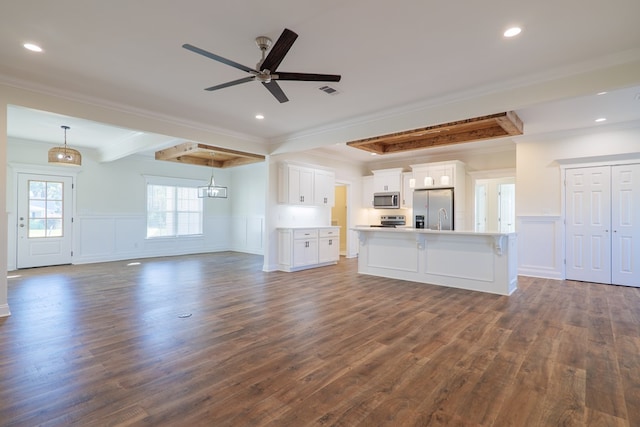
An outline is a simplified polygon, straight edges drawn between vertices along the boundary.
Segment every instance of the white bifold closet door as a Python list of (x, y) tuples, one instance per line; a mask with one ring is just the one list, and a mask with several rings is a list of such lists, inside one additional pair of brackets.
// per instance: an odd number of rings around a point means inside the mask
[(624, 285), (640, 287), (640, 206), (640, 163), (629, 165), (603, 166), (567, 169), (565, 178), (566, 192), (566, 279), (612, 284)]

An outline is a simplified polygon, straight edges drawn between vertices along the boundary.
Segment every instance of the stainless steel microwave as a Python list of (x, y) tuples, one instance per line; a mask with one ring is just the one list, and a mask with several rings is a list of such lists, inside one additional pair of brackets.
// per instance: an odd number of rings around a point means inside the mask
[(373, 207), (379, 209), (396, 209), (400, 208), (400, 192), (385, 192), (383, 193), (374, 193), (373, 203)]

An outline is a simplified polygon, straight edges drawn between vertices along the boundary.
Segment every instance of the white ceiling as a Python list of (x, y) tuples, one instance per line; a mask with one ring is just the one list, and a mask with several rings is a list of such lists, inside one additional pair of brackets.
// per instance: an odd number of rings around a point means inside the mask
[[(481, 115), (515, 109), (524, 121), (526, 136), (594, 126), (594, 119), (603, 115), (612, 123), (640, 120), (640, 75), (630, 75), (640, 61), (640, 3), (636, 0), (587, 1), (583, 0), (520, 2), (497, 0), (464, 3), (421, 0), (382, 1), (378, 0), (272, 0), (268, 2), (184, 0), (180, 2), (142, 0), (134, 2), (107, 2), (22, 0), (3, 4), (0, 20), (0, 82), (173, 121), (225, 134), (241, 135), (270, 148), (287, 141), (326, 138), (309, 146), (360, 161), (371, 161), (369, 154), (343, 145), (348, 140), (438, 123), (437, 113), (415, 120), (416, 113), (458, 103), (466, 106), (448, 114), (453, 119), (474, 110)], [(8, 136), (59, 143), (63, 140), (61, 125), (71, 126), (67, 139), (72, 146), (96, 148), (105, 162), (138, 152), (147, 153), (182, 141), (179, 137), (153, 134), (16, 106), (9, 109)], [(180, 45), (189, 43), (253, 68), (261, 55), (253, 40), (261, 34), (276, 40), (285, 26), (300, 34), (279, 69), (283, 71), (342, 74), (342, 82), (329, 84), (338, 90), (338, 95), (328, 95), (317, 89), (324, 84), (311, 82), (280, 82), (291, 102), (279, 104), (263, 86), (253, 82), (208, 93), (204, 88), (247, 76), (243, 72), (183, 49)], [(505, 39), (501, 33), (515, 23), (524, 29), (520, 37)], [(44, 52), (35, 54), (21, 47), (26, 41), (42, 45)], [(599, 76), (597, 81), (582, 77), (588, 72)], [(541, 91), (520, 89), (538, 83)], [(253, 116), (262, 112), (266, 119), (258, 122)], [(596, 92), (607, 90), (608, 94), (597, 97)]]

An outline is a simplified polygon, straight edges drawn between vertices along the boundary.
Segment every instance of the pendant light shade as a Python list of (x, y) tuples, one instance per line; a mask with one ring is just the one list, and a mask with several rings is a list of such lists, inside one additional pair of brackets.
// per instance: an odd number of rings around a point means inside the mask
[(71, 127), (62, 125), (61, 128), (64, 129), (64, 146), (51, 148), (48, 153), (48, 162), (50, 163), (68, 165), (77, 166), (81, 165), (82, 157), (80, 152), (67, 146), (66, 135), (67, 131)]

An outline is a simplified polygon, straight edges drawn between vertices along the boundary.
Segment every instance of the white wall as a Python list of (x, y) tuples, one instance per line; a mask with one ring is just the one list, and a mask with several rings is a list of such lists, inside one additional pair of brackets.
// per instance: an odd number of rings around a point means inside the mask
[[(160, 161), (144, 156), (133, 156), (107, 163), (99, 163), (95, 161), (96, 154), (90, 150), (82, 150), (83, 162), (81, 167), (72, 170), (77, 173), (75, 197), (73, 260), (75, 264), (138, 258), (231, 250), (261, 254), (263, 250), (262, 238), (263, 234), (265, 186), (254, 183), (264, 183), (265, 164), (249, 165), (233, 169), (213, 169), (217, 184), (229, 187), (229, 199), (204, 199), (204, 226), (203, 235), (178, 238), (146, 239), (146, 175), (195, 180), (205, 185), (211, 176), (212, 168)], [(50, 145), (32, 141), (9, 139), (7, 148), (8, 160), (10, 167), (7, 177), (7, 190), (9, 229), (7, 261), (10, 269), (15, 268), (15, 228), (16, 194), (15, 174), (23, 168), (52, 170), (47, 161), (47, 151)], [(67, 167), (57, 167), (62, 175), (72, 169)]]
[(519, 255), (519, 274), (560, 279), (564, 279), (564, 228), (563, 179), (560, 168), (560, 164), (574, 164), (596, 162), (605, 162), (613, 164), (621, 160), (640, 159), (640, 122), (624, 126), (599, 127), (577, 133), (569, 133), (541, 138), (531, 138), (523, 139), (517, 143), (516, 188), (516, 208)]
[(266, 162), (262, 162), (233, 168), (229, 170), (231, 176), (229, 197), (231, 201), (232, 222), (231, 227), (231, 249), (237, 251), (258, 254), (263, 254), (264, 248), (265, 214), (265, 202), (267, 187), (266, 175), (268, 170)]
[[(6, 242), (8, 242), (8, 220), (6, 198), (6, 186), (0, 186), (0, 317), (8, 316), (10, 312), (8, 301), (7, 269), (8, 249)], [(0, 176), (7, 177), (7, 152), (6, 148), (7, 142), (7, 106), (0, 92)]]

